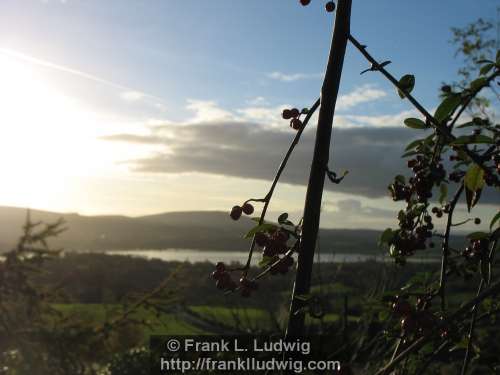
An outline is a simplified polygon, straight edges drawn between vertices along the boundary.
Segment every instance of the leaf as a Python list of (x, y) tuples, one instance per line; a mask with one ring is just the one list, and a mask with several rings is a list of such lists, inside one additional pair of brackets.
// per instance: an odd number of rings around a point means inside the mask
[(307, 115), (309, 113), (309, 109), (308, 108), (304, 108), (301, 110), (301, 114), (303, 114)]
[(405, 184), (406, 182), (405, 177), (402, 175), (396, 175), (395, 178), (395, 180), (401, 183), (401, 184)]
[(456, 126), (456, 128), (464, 128), (476, 125), (472, 120), (471, 122), (469, 122)]
[(418, 139), (411, 142), (406, 146), (405, 151), (409, 151), (413, 149), (423, 142), (423, 139)]
[(277, 227), (276, 225), (267, 223), (265, 223), (261, 225), (257, 225), (251, 229), (249, 231), (244, 237), (245, 238), (249, 238), (253, 237), (256, 233), (263, 232), (267, 232), (275, 230)]
[[(415, 78), (413, 75), (407, 74), (402, 77), (399, 81), (399, 86), (403, 89), (408, 93), (411, 93), (415, 85)], [(403, 91), (401, 91), (398, 87), (398, 93), (401, 99), (405, 99), (405, 95)]]
[(404, 124), (408, 127), (415, 129), (424, 129), (428, 128), (425, 123), (421, 120), (416, 118), (408, 118), (404, 120)]
[(484, 65), (483, 65), (480, 70), (480, 75), (484, 75), (488, 74), (488, 72), (496, 65), (493, 63), (489, 63)]
[(494, 226), (496, 222), (500, 220), (500, 210), (493, 218), (490, 223), (490, 232)]
[(496, 63), (499, 64), (500, 64), (500, 50), (497, 50), (496, 57)]
[(416, 151), (410, 151), (405, 153), (400, 157), (404, 158), (408, 158), (406, 157), (412, 156), (418, 154)]
[(440, 185), (440, 192), (439, 201), (441, 205), (444, 205), (445, 201), (446, 203), (448, 192), (448, 188), (447, 184), (444, 184), (444, 183)]
[(262, 268), (266, 267), (272, 263), (274, 258), (272, 257), (267, 256), (263, 256), (261, 260), (259, 261), (258, 266)]
[(476, 164), (472, 164), (467, 171), (465, 175), (464, 183), (466, 188), (473, 192), (475, 192), (483, 188), (485, 183), (484, 178), (484, 170)]
[(471, 89), (476, 90), (480, 89), (487, 81), (486, 77), (480, 77), (471, 82), (470, 85)]
[(474, 232), (467, 235), (466, 238), (470, 239), (471, 240), (476, 240), (480, 239), (487, 238), (490, 236), (489, 233), (480, 231), (476, 231), (478, 232)]
[(460, 103), (461, 99), (460, 95), (450, 95), (444, 99), (438, 107), (435, 112), (434, 117), (436, 121), (441, 122), (445, 120), (457, 107)]
[(287, 221), (288, 217), (288, 213), (282, 213), (278, 218), (278, 222), (279, 224), (283, 224)]
[(461, 136), (457, 138), (450, 144), (454, 145), (473, 144), (493, 144), (495, 143), (493, 139), (487, 136), (483, 135), (471, 135), (467, 136)]
[(378, 242), (379, 247), (383, 245), (381, 244), (387, 243), (387, 244), (391, 241), (394, 236), (394, 233), (391, 228), (388, 228), (384, 230), (384, 231), (381, 235)]
[(298, 294), (294, 296), (295, 299), (306, 302), (311, 299), (311, 295), (309, 294)]

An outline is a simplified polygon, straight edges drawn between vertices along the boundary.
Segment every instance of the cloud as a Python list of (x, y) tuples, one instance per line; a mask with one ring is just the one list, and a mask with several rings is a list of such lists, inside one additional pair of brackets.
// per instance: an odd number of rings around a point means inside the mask
[[(236, 111), (237, 115), (219, 108), (212, 102), (191, 100), (188, 107), (196, 113), (192, 120), (181, 124), (157, 122), (149, 126), (150, 134), (145, 135), (127, 134), (116, 134), (101, 138), (108, 141), (132, 143), (151, 146), (155, 153), (150, 156), (126, 162), (133, 171), (172, 174), (200, 172), (210, 174), (271, 181), (294, 135), (287, 125), (277, 118), (280, 112), (278, 108), (267, 108), (252, 107)], [(336, 172), (348, 169), (349, 173), (341, 184), (336, 185), (326, 181), (325, 188), (333, 191), (374, 198), (387, 196), (387, 186), (397, 174), (410, 175), (401, 156), (406, 145), (415, 138), (429, 135), (429, 131), (413, 131), (401, 125), (402, 119), (415, 114), (410, 110), (398, 114), (379, 116), (360, 116), (348, 115), (336, 117), (332, 141), (329, 167)], [(281, 181), (288, 184), (303, 185), (307, 183), (314, 146), (315, 131), (305, 131), (290, 159)], [(493, 202), (494, 198), (486, 193), (482, 202)], [(279, 126), (270, 126), (271, 121), (281, 122)]]
[(260, 96), (247, 100), (247, 102), (248, 104), (254, 106), (262, 105), (266, 105), (268, 104), (267, 100), (263, 97), (261, 96)]
[(322, 77), (322, 74), (309, 74), (301, 73), (287, 74), (282, 72), (276, 71), (275, 71), (268, 74), (267, 73), (267, 77), (274, 80), (278, 80), (284, 82), (293, 82), (298, 80), (311, 79), (318, 79)]
[[(141, 144), (164, 145), (166, 152), (160, 152), (148, 157), (128, 162), (132, 170), (144, 172), (165, 173), (199, 172), (248, 178), (269, 180), (273, 178), (276, 169), (293, 137), (293, 133), (270, 128), (254, 122), (234, 121), (220, 121), (207, 126), (202, 123), (193, 123), (180, 126), (165, 125), (156, 127), (153, 134), (145, 136), (126, 134), (119, 134), (102, 138), (109, 141), (118, 141)], [(386, 187), (394, 175), (403, 171), (403, 163), (400, 157), (404, 144), (412, 139), (413, 133), (403, 128), (362, 128), (339, 128), (334, 130), (332, 161), (330, 166), (335, 170), (349, 169), (350, 173), (341, 185), (334, 185), (327, 182), (327, 189), (372, 197), (386, 196)], [(314, 145), (314, 132), (305, 132), (300, 142), (291, 158), (282, 178), (283, 182), (302, 185), (306, 184)]]
[(358, 216), (362, 217), (366, 220), (367, 217), (385, 218), (394, 218), (395, 214), (395, 209), (386, 209), (363, 205), (360, 200), (354, 199), (346, 199), (333, 202), (334, 201), (324, 201), (324, 208), (325, 212), (330, 213), (330, 212), (340, 214), (344, 216)]
[(349, 109), (363, 103), (372, 102), (387, 96), (387, 93), (384, 91), (376, 88), (371, 85), (364, 85), (357, 88), (351, 92), (347, 94), (340, 96), (336, 106), (337, 110), (344, 110)]
[(121, 93), (120, 96), (123, 100), (132, 102), (142, 100), (146, 95), (143, 93), (139, 91), (128, 90)]
[(189, 121), (193, 123), (199, 123), (219, 121), (224, 121), (234, 119), (234, 115), (230, 112), (218, 107), (216, 102), (212, 101), (197, 100), (193, 99), (188, 99), (188, 103), (186, 109), (193, 111), (196, 114)]

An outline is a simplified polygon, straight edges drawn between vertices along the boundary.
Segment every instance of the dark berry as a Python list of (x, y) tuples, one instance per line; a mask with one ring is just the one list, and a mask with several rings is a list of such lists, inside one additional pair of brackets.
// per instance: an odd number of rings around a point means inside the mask
[(295, 130), (299, 130), (302, 126), (302, 121), (297, 118), (293, 118), (290, 123), (290, 127), (291, 127)]
[(267, 245), (269, 239), (268, 238), (264, 233), (260, 232), (258, 232), (257, 234), (256, 232), (255, 238), (256, 244), (261, 247), (263, 247)]
[(221, 272), (225, 271), (226, 267), (225, 269), (225, 264), (222, 262), (218, 262), (216, 265), (216, 270), (219, 272)]
[(254, 211), (254, 209), (253, 205), (249, 203), (245, 203), (242, 207), (242, 211), (247, 215), (251, 215)]
[(299, 117), (300, 113), (300, 111), (296, 108), (292, 108), (290, 111), (292, 119), (293, 118), (295, 118)]
[(335, 3), (332, 1), (330, 1), (325, 4), (325, 8), (327, 12), (333, 12), (335, 9)]
[(284, 109), (282, 112), (282, 117), (284, 120), (288, 120), (292, 118), (292, 115), (290, 110), (288, 109)]
[(242, 207), (238, 206), (234, 206), (231, 211), (230, 215), (233, 220), (237, 220), (241, 217), (242, 213)]
[(301, 5), (306, 6), (310, 4), (310, 0), (300, 0)]
[(479, 218), (475, 218), (474, 221), (475, 224), (478, 225), (481, 223), (481, 219)]

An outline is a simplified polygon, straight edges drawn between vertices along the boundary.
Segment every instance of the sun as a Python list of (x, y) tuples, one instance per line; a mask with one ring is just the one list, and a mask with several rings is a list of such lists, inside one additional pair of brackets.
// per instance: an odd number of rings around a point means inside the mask
[(99, 120), (94, 112), (83, 106), (81, 102), (66, 95), (44, 79), (44, 75), (31, 64), (1, 53), (0, 54), (0, 171), (3, 180), (0, 186), (0, 204), (48, 208), (60, 206), (56, 203), (64, 201), (66, 195), (70, 193), (73, 178), (95, 175), (103, 165), (111, 164), (109, 156), (96, 140), (99, 134)]

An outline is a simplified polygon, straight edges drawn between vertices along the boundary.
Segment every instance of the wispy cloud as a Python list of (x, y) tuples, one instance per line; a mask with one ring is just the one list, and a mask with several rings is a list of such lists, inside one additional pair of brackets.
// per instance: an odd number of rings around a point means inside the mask
[(41, 59), (10, 49), (0, 48), (0, 53), (26, 62), (58, 71), (76, 76), (85, 79), (118, 89), (123, 93), (141, 93), (145, 97), (153, 99), (156, 101), (164, 102), (163, 99), (154, 95), (145, 93), (139, 90), (123, 85), (108, 80), (86, 72), (63, 65), (54, 63), (46, 60)]
[(121, 93), (120, 96), (123, 100), (132, 102), (135, 101), (139, 101), (145, 97), (146, 96), (143, 92), (130, 90), (128, 90)]
[(310, 79), (316, 79), (321, 78), (322, 74), (315, 74), (297, 73), (289, 74), (277, 71), (275, 71), (268, 74), (267, 75), (268, 78), (281, 81), (284, 82), (291, 82), (299, 80)]
[(372, 85), (365, 85), (358, 87), (351, 92), (340, 96), (336, 106), (337, 110), (344, 110), (349, 109), (356, 106), (360, 104), (374, 101), (378, 100), (387, 96), (386, 92), (377, 88)]

